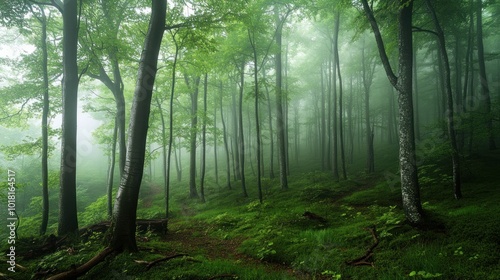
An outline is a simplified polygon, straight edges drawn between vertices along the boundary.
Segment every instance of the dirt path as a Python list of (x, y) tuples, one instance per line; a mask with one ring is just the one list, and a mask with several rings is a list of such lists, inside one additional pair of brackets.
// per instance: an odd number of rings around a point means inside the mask
[[(241, 261), (241, 263), (272, 272), (283, 272), (296, 279), (311, 279), (311, 276), (294, 270), (290, 267), (283, 264), (264, 262), (250, 257), (239, 252), (238, 248), (245, 239), (241, 237), (223, 240), (209, 235), (206, 225), (193, 223), (187, 227), (180, 228), (176, 230), (169, 231), (163, 240), (175, 244), (179, 247), (177, 252), (172, 252), (172, 254), (179, 253), (186, 253), (192, 256), (199, 255), (203, 255), (211, 260), (220, 259), (235, 261)], [(317, 277), (315, 279), (322, 279)]]

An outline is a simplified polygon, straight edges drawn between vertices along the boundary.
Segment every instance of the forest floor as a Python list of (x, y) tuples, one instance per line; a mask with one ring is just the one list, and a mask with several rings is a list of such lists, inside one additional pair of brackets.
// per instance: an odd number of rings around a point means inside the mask
[[(137, 235), (140, 252), (133, 254), (112, 255), (88, 272), (82, 279), (279, 279), (500, 279), (500, 218), (500, 151), (467, 158), (464, 163), (463, 182), (463, 200), (454, 200), (453, 195), (446, 165), (423, 165), (420, 174), (422, 204), (428, 221), (422, 228), (415, 228), (406, 224), (401, 206), (400, 187), (385, 171), (371, 175), (361, 174), (349, 175), (353, 179), (335, 182), (328, 173), (312, 172), (291, 176), (289, 190), (280, 190), (278, 180), (263, 179), (264, 201), (261, 205), (257, 199), (255, 183), (248, 181), (249, 198), (241, 197), (241, 186), (233, 185), (232, 190), (208, 184), (205, 204), (176, 193), (172, 202), (172, 213), (167, 234), (162, 236), (150, 231)], [(22, 238), (18, 240), (16, 273), (8, 272), (6, 262), (0, 265), (0, 279), (41, 279), (84, 263), (103, 249), (104, 234), (96, 233), (73, 244), (63, 244), (55, 251), (31, 259), (23, 257), (23, 253), (47, 242), (47, 238)], [(142, 198), (150, 205), (162, 205), (162, 194), (151, 194)], [(152, 263), (169, 255), (176, 258)], [(140, 215), (161, 207), (140, 210)]]

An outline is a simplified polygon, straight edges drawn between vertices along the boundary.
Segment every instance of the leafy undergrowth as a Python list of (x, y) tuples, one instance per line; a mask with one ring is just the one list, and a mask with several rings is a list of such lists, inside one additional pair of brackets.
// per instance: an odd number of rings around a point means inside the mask
[[(313, 172), (290, 178), (289, 190), (280, 190), (278, 181), (264, 179), (264, 204), (257, 201), (254, 184), (248, 183), (250, 198), (242, 198), (239, 186), (233, 186), (233, 190), (208, 189), (207, 202), (203, 204), (178, 195), (167, 235), (163, 237), (150, 233), (138, 235), (139, 254), (123, 254), (109, 258), (89, 272), (83, 279), (330, 279), (500, 279), (500, 203), (498, 162), (500, 156), (499, 152), (467, 161), (463, 189), (464, 198), (458, 201), (453, 199), (450, 184), (422, 184), (421, 197), (428, 222), (421, 229), (414, 228), (405, 223), (400, 201), (400, 190), (381, 176), (375, 175), (352, 181), (334, 182), (327, 173)], [(97, 235), (86, 241), (34, 260), (18, 259), (18, 264), (27, 268), (6, 276), (16, 279), (31, 279), (36, 271), (65, 271), (73, 265), (85, 262), (102, 249), (102, 236)], [(376, 228), (378, 243), (367, 262), (374, 265), (352, 266), (346, 263), (364, 255), (375, 239), (367, 228)], [(158, 263), (147, 270), (147, 262), (184, 252), (189, 255)], [(439, 182), (430, 177), (439, 175), (426, 173), (421, 175), (424, 182)], [(33, 246), (33, 241), (22, 240), (20, 246)], [(7, 271), (5, 261), (1, 269)], [(308, 216), (306, 212), (317, 215)]]

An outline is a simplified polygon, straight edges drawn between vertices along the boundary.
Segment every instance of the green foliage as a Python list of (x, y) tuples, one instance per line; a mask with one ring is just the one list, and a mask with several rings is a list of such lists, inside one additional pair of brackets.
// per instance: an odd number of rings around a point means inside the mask
[(108, 220), (107, 209), (107, 196), (102, 196), (95, 201), (88, 205), (83, 212), (80, 212), (79, 217), (80, 225), (84, 226), (89, 225)]

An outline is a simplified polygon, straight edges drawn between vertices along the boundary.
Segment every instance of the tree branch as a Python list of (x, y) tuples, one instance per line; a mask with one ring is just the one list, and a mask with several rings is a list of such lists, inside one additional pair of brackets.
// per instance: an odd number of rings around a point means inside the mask
[(421, 28), (416, 26), (412, 26), (412, 32), (423, 32), (432, 34), (436, 36), (438, 36), (438, 33), (434, 31), (426, 29)]
[(370, 8), (366, 0), (361, 0), (365, 14), (366, 15), (374, 33), (377, 45), (382, 62), (386, 73), (391, 84), (395, 87), (397, 86), (398, 77), (394, 73), (391, 66), (386, 52), (385, 47), (380, 31), (379, 27), (375, 18), (373, 12), (372, 8)]

